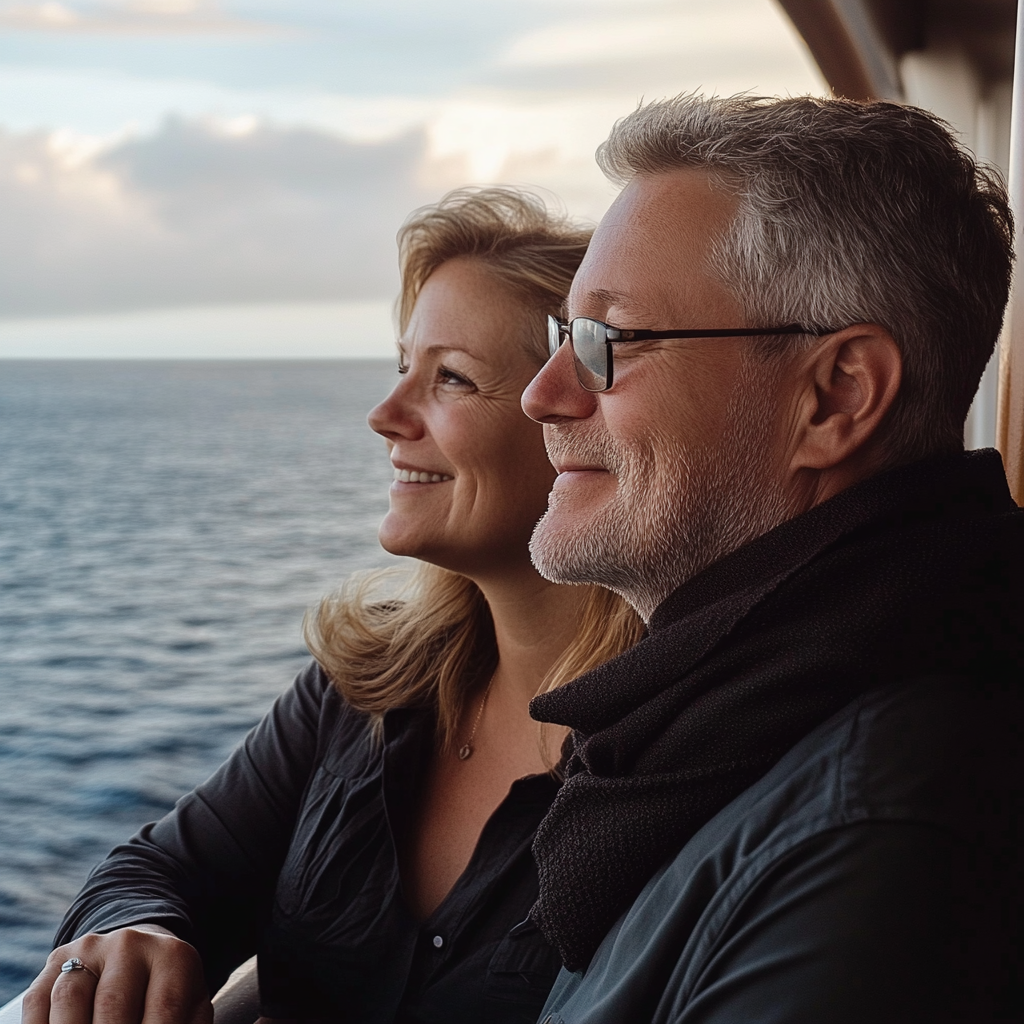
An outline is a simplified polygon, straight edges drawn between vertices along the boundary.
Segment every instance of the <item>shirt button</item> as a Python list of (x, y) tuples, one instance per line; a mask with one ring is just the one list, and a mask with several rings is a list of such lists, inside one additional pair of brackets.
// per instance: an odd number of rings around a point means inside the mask
[(444, 941), (442, 935), (435, 935), (432, 940), (433, 946), (438, 949), (442, 948)]

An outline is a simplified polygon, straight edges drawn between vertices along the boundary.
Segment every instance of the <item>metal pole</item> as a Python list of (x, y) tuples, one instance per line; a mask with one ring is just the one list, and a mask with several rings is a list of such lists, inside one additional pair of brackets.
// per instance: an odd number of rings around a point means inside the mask
[(997, 436), (1011, 492), (1018, 505), (1024, 505), (1024, 0), (1018, 0), (1010, 138), (1009, 191), (1016, 222), (1015, 243), (1017, 262), (1000, 350), (1000, 371)]

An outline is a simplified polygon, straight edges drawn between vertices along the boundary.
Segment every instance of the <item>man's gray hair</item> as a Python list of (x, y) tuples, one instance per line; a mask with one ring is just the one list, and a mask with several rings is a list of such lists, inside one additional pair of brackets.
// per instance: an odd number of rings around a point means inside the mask
[(864, 322), (885, 326), (900, 347), (904, 380), (884, 428), (884, 445), (889, 465), (962, 447), (965, 417), (1000, 330), (1012, 269), (1012, 219), (1005, 191), (996, 175), (979, 166), (939, 117), (915, 107), (890, 103), (811, 98), (767, 99), (744, 95), (724, 98), (685, 95), (643, 106), (618, 122), (597, 155), (608, 177), (622, 184), (634, 176), (684, 168), (699, 168), (740, 197), (738, 217), (712, 257), (713, 270), (743, 305), (752, 326), (797, 322), (806, 327), (837, 328)]

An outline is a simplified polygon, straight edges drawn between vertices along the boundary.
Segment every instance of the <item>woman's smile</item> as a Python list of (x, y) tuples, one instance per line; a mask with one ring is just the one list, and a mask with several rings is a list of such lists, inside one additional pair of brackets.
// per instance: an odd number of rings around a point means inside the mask
[(393, 472), (393, 483), (408, 483), (415, 484), (448, 482), (454, 479), (451, 475), (428, 470), (403, 468), (395, 466)]

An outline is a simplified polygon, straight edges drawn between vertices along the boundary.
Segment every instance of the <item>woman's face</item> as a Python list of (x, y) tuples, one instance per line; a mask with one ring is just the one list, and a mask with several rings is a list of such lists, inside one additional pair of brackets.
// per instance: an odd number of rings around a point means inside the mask
[(526, 330), (537, 330), (523, 305), (480, 264), (467, 258), (446, 262), (430, 275), (420, 294), (407, 329), (399, 344), (399, 380), (389, 396), (368, 415), (369, 426), (385, 437), (396, 474), (390, 489), (390, 509), (378, 532), (382, 547), (395, 554), (414, 556), (476, 579), (529, 566), (528, 543), (533, 527), (544, 512), (555, 473), (546, 457), (540, 425), (527, 419), (520, 406), (521, 393), (539, 369), (540, 361), (528, 353)]

